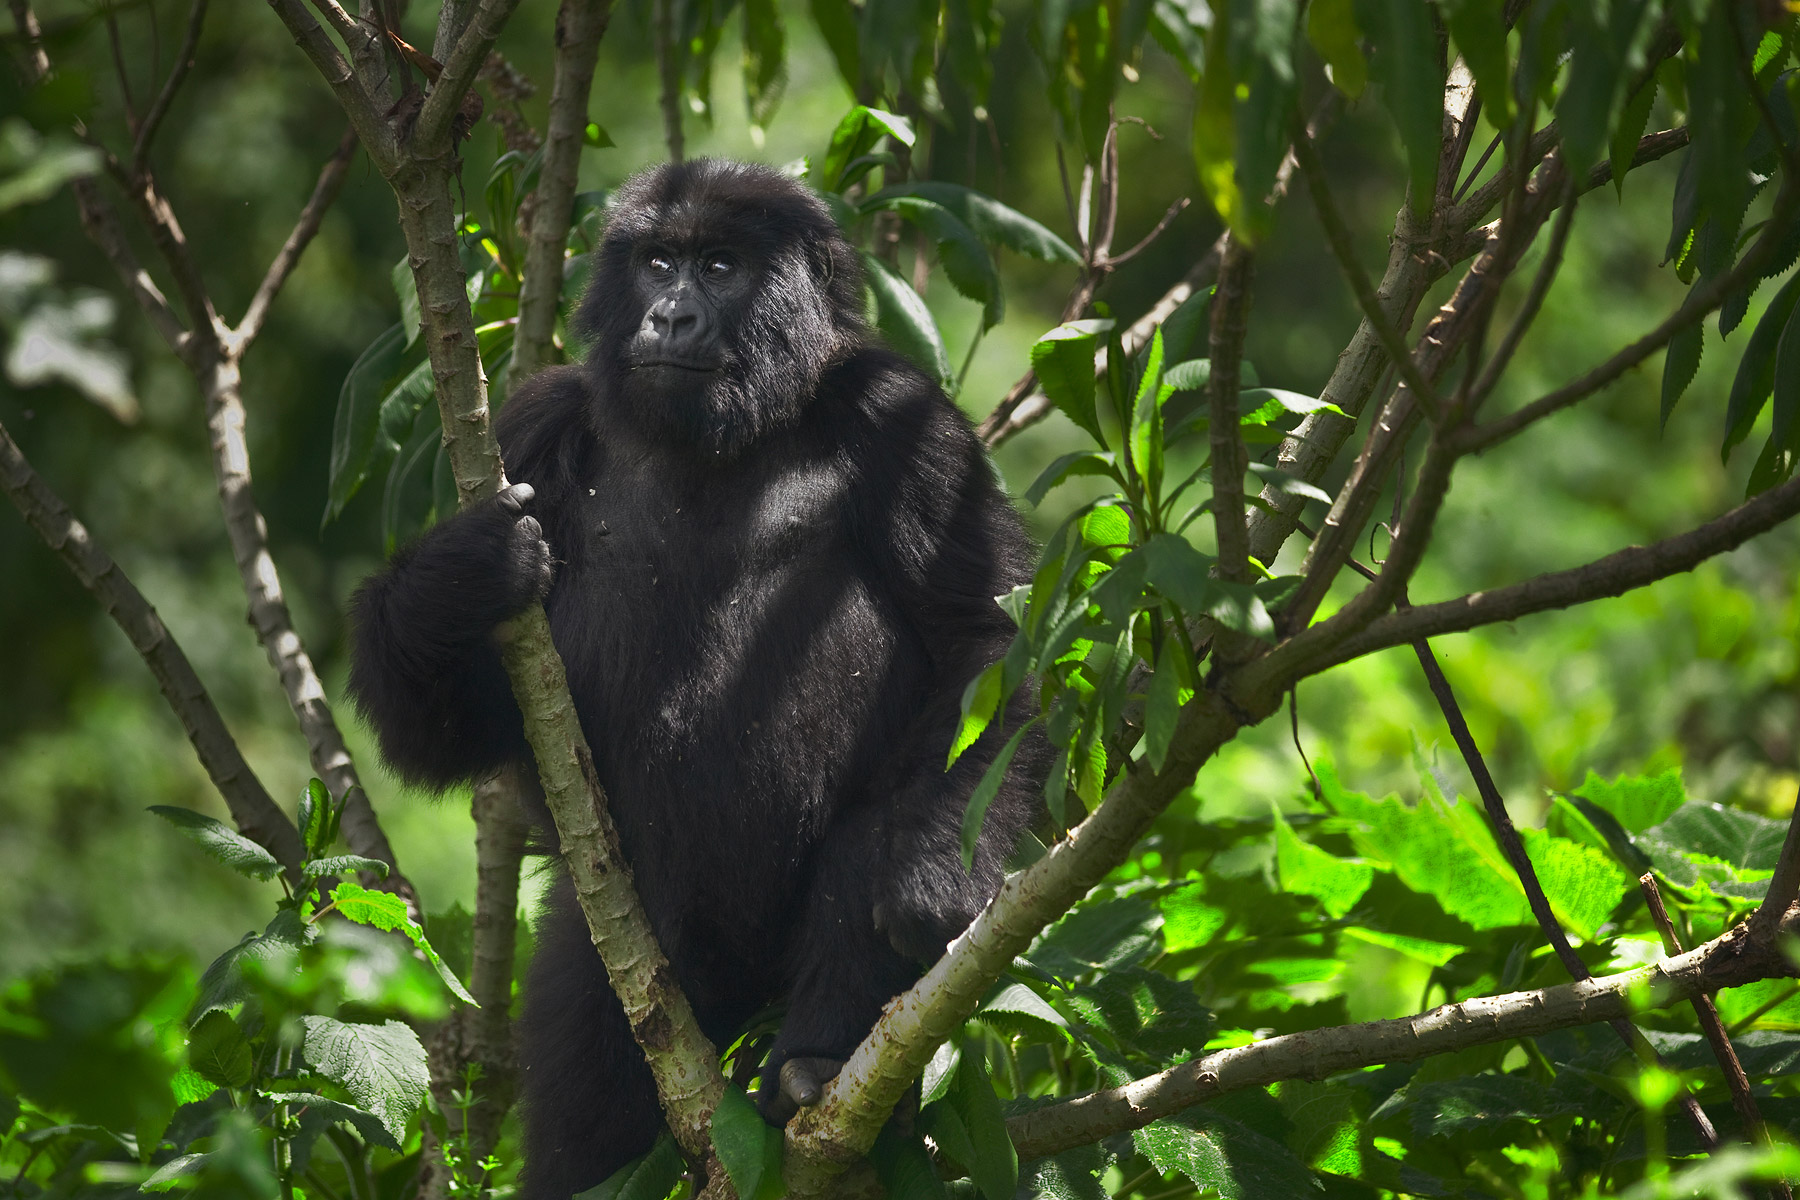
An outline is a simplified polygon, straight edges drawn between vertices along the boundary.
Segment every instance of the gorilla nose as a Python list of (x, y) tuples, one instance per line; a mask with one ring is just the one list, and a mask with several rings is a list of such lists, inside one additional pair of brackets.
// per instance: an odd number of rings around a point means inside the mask
[(664, 300), (652, 305), (647, 314), (641, 337), (646, 349), (656, 357), (692, 363), (709, 362), (713, 356), (711, 325), (703, 306), (693, 299), (684, 297)]

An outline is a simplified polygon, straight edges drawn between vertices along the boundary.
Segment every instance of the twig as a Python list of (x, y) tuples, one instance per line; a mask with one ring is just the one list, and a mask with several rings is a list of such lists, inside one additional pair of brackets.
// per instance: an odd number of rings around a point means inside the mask
[(420, 111), (413, 133), (414, 145), (424, 154), (438, 154), (448, 148), (452, 122), (477, 74), (519, 0), (484, 0), (457, 40), (440, 77), (433, 85)]
[(186, 362), (191, 337), (151, 276), (138, 261), (117, 221), (116, 214), (101, 196), (98, 187), (92, 179), (76, 179), (72, 184), (84, 230), (110, 261), (121, 280), (164, 341)]
[(193, 63), (209, 0), (193, 0), (183, 41), (178, 57), (167, 80), (136, 130), (131, 158), (131, 171), (135, 176), (144, 170), (150, 143)]
[[(1764, 900), (1750, 920), (1752, 934), (1766, 941), (1770, 938), (1786, 913), (1800, 895), (1800, 796), (1797, 796), (1782, 850)], [(1790, 480), (1783, 488), (1795, 488), (1796, 480)]]
[(1303, 126), (1296, 120), (1293, 132), (1293, 150), (1306, 181), (1328, 243), (1348, 282), (1359, 307), (1391, 363), (1412, 392), (1415, 400), (1434, 423), (1438, 420), (1439, 406), (1434, 389), (1422, 375), (1400, 333), (1389, 320), (1365, 271), (1357, 258), (1353, 236), (1331, 194), (1322, 163), (1313, 142)]
[(1538, 1036), (1563, 1028), (1632, 1016), (1649, 996), (1651, 1006), (1667, 1007), (1700, 993), (1794, 973), (1773, 947), (1748, 940), (1738, 928), (1694, 950), (1658, 964), (1615, 975), (1440, 1006), (1420, 1015), (1275, 1036), (1248, 1045), (1219, 1051), (1125, 1085), (1039, 1108), (1009, 1119), (1008, 1130), (1022, 1163), (1136, 1128), (1222, 1094), (1294, 1079), (1316, 1080), (1380, 1064), (1413, 1061), (1466, 1048)]
[(1217, 544), (1217, 571), (1221, 580), (1244, 583), (1250, 579), (1243, 485), (1247, 454), (1238, 420), (1238, 386), (1254, 262), (1254, 252), (1234, 236), (1228, 240), (1210, 313), (1210, 356), (1212, 364), (1208, 392), (1212, 473), (1212, 512)]
[[(1355, 635), (1332, 644), (1325, 655), (1303, 656), (1272, 664), (1296, 675), (1309, 675), (1354, 658), (1419, 639), (1463, 631), (1612, 596), (1691, 570), (1706, 559), (1729, 551), (1800, 513), (1800, 477), (1796, 477), (1693, 529), (1643, 546), (1624, 549), (1588, 564), (1442, 602), (1417, 606), (1376, 618)], [(1285, 646), (1253, 666), (1259, 672), (1287, 654)], [(1800, 894), (1800, 855), (1792, 872)], [(1290, 640), (1289, 647), (1314, 632), (1310, 630)]]
[(337, 148), (321, 170), (313, 191), (285, 242), (271, 263), (239, 322), (225, 340), (227, 351), (241, 355), (260, 332), (272, 304), (320, 227), (324, 215), (343, 188), (358, 142), (354, 128), (345, 131)]
[(1800, 182), (1789, 176), (1778, 193), (1761, 236), (1730, 270), (1692, 288), (1677, 311), (1650, 332), (1578, 379), (1492, 422), (1468, 430), (1459, 437), (1459, 448), (1465, 452), (1479, 452), (1503, 441), (1533, 424), (1592, 395), (1665, 346), (1677, 333), (1703, 319), (1740, 286), (1755, 277), (1789, 231), (1789, 223), (1800, 206)]
[(0, 484), (31, 526), (121, 628), (150, 669), (239, 829), (294, 872), (305, 854), (298, 832), (268, 793), (244, 759), (214, 703), (180, 647), (143, 595), (31, 466), (6, 429), (0, 425)]
[(557, 15), (556, 53), (546, 144), (532, 214), (531, 236), (526, 255), (508, 383), (512, 392), (549, 360), (557, 309), (563, 286), (563, 268), (581, 151), (585, 141), (588, 104), (599, 44), (609, 24), (612, 0), (563, 0)]
[[(1576, 189), (1572, 178), (1561, 202), (1546, 252), (1520, 309), (1492, 355), (1482, 367), (1480, 375), (1459, 400), (1458, 409), (1472, 414), (1492, 391), (1524, 336), (1534, 321), (1560, 268), (1577, 205)], [(1472, 353), (1469, 362), (1476, 360)]]
[(9, 0), (9, 5), (18, 33), (26, 48), (26, 58), (27, 84), (35, 84), (47, 77), (51, 69), (49, 60), (43, 45), (42, 28), (28, 0)]
[[(1720, 1019), (1714, 1000), (1709, 992), (1701, 991), (1688, 1000), (1722, 1071), (1736, 1111), (1748, 1137), (1754, 1143), (1766, 1147), (1771, 1144), (1767, 1128), (1763, 1121), (1743, 1066)], [(1639, 886), (1663, 941), (1665, 953), (1670, 959), (1684, 953), (1679, 938), (1667, 911), (1654, 872), (1646, 872), (1638, 878)], [(1780, 1200), (1792, 1200), (1792, 1190), (1785, 1181), (1777, 1180), (1771, 1184), (1771, 1193)]]
[(397, 162), (397, 151), (392, 132), (370, 92), (358, 78), (350, 64), (299, 0), (268, 0), (270, 7), (287, 28), (301, 50), (313, 64), (333, 92), (377, 167), (385, 174), (393, 170)]

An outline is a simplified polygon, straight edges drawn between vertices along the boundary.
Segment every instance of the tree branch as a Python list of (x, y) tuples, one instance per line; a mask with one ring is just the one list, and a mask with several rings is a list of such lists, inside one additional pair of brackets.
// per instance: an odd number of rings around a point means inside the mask
[(1620, 594), (1691, 569), (1706, 559), (1731, 550), (1800, 513), (1800, 477), (1796, 477), (1689, 531), (1640, 547), (1631, 547), (1576, 568), (1548, 573), (1502, 588), (1472, 593), (1450, 601), (1418, 606), (1376, 618), (1356, 634), (1332, 645), (1324, 656), (1287, 663), (1295, 678), (1314, 674), (1338, 663), (1422, 638), (1463, 631)]
[(313, 191), (285, 242), (271, 263), (238, 324), (226, 338), (226, 348), (240, 357), (258, 335), (274, 300), (297, 265), (302, 254), (319, 229), (324, 215), (342, 190), (359, 139), (353, 127), (346, 131), (337, 148), (321, 170)]
[(32, 467), (4, 427), (0, 425), (0, 484), (31, 526), (99, 602), (127, 636), (152, 673), (239, 829), (294, 872), (305, 855), (299, 833), (268, 793), (244, 759), (211, 698), (180, 647), (147, 600)]
[(557, 311), (564, 281), (563, 271), (581, 150), (585, 144), (588, 104), (599, 44), (609, 24), (613, 0), (563, 0), (556, 19), (556, 52), (546, 143), (532, 214), (531, 238), (527, 248), (508, 383), (511, 392), (549, 361)]
[(119, 225), (116, 213), (101, 195), (98, 187), (91, 178), (75, 179), (72, 185), (84, 231), (113, 265), (122, 282), (161, 337), (185, 363), (190, 352), (192, 337), (148, 272), (138, 261)]
[(413, 143), (419, 153), (436, 154), (448, 150), (452, 122), (459, 110), (464, 97), (519, 0), (484, 0), (458, 38), (455, 47), (440, 76), (433, 84), (414, 125)]
[(209, 0), (193, 0), (182, 46), (168, 78), (137, 129), (130, 162), (130, 170), (133, 175), (141, 174), (145, 169), (150, 143), (193, 63)]
[(287, 28), (301, 50), (310, 60), (331, 89), (378, 169), (387, 175), (397, 164), (397, 148), (390, 128), (381, 111), (350, 65), (300, 0), (268, 0), (270, 7)]
[(1627, 1018), (1644, 1007), (1666, 1007), (1710, 991), (1795, 973), (1772, 943), (1755, 940), (1741, 925), (1705, 945), (1661, 963), (1612, 976), (1445, 1005), (1413, 1017), (1367, 1022), (1279, 1036), (1218, 1052), (1134, 1082), (1022, 1114), (1007, 1122), (1020, 1161), (1042, 1157), (1145, 1125), (1222, 1094), (1291, 1079), (1315, 1080), (1384, 1063), (1406, 1062), (1476, 1046), (1536, 1036), (1576, 1025)]
[(1221, 580), (1246, 583), (1250, 578), (1243, 484), (1248, 458), (1238, 420), (1238, 384), (1255, 254), (1237, 238), (1232, 236), (1227, 243), (1210, 312), (1209, 436), (1212, 467), (1212, 513), (1217, 544), (1217, 571)]
[(1800, 796), (1797, 796), (1784, 844), (1763, 903), (1751, 917), (1750, 924), (1753, 934), (1766, 937), (1771, 934), (1800, 895)]

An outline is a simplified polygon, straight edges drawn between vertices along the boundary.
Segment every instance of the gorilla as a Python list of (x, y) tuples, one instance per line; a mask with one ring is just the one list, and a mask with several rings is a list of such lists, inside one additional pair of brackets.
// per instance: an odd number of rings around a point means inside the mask
[[(542, 371), (506, 404), (495, 426), (513, 486), (427, 531), (355, 594), (351, 689), (389, 764), (408, 780), (440, 788), (531, 757), (493, 638), (496, 625), (542, 599), (645, 911), (708, 1037), (724, 1046), (763, 1008), (785, 999), (787, 1013), (762, 1071), (759, 1103), (773, 1122), (812, 1102), (892, 997), (913, 983), (997, 890), (1006, 858), (1035, 816), (1046, 754), (1027, 743), (989, 811), (970, 871), (961, 864), (960, 829), (967, 797), (1021, 714), (1011, 712), (946, 772), (964, 686), (1005, 651), (1015, 630), (995, 599), (1032, 576), (1033, 549), (967, 421), (926, 374), (870, 339), (856, 254), (813, 193), (769, 168), (701, 159), (646, 171), (619, 189), (574, 330), (589, 347), (584, 363)], [(651, 1079), (565, 878), (552, 887), (525, 987), (519, 1028), (526, 1200), (562, 1200), (600, 1182), (651, 1145), (663, 1122)]]

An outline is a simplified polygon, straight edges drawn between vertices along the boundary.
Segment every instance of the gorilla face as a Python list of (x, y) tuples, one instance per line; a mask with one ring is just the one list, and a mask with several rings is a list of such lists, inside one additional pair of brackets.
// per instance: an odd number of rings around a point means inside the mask
[(658, 168), (629, 180), (614, 197), (612, 218), (597, 257), (596, 278), (578, 314), (577, 328), (591, 344), (586, 368), (604, 421), (623, 414), (646, 433), (718, 454), (734, 455), (769, 431), (792, 423), (812, 396), (827, 364), (862, 345), (861, 296), (855, 257), (821, 203), (803, 186), (767, 168), (705, 159)]

